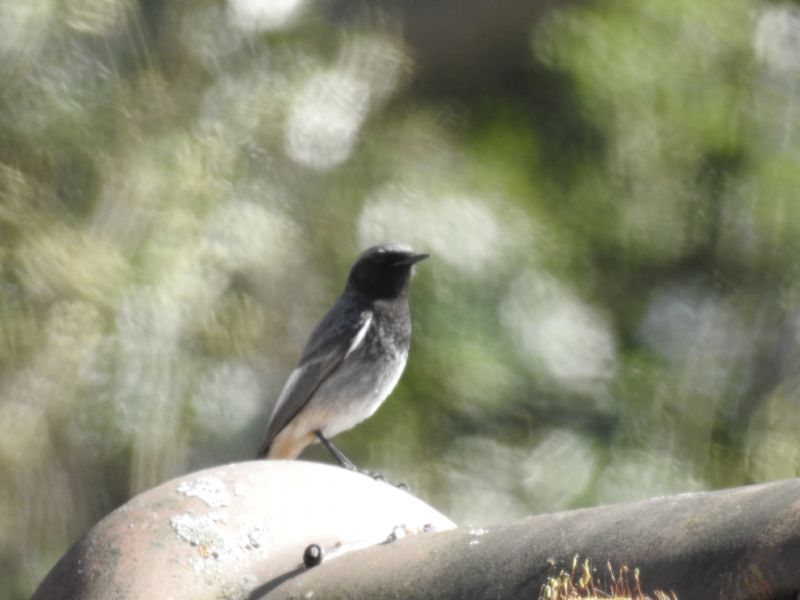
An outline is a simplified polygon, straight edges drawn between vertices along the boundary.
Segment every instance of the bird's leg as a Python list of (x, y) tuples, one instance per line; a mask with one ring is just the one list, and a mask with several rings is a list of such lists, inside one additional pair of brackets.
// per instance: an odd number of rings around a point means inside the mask
[(352, 471), (356, 471), (358, 470), (352, 461), (351, 461), (329, 440), (322, 434), (321, 430), (315, 430), (314, 433), (319, 440), (332, 455), (342, 467)]
[(368, 470), (361, 470), (356, 467), (353, 462), (348, 459), (341, 450), (340, 450), (326, 437), (322, 434), (321, 430), (315, 430), (314, 433), (319, 440), (333, 456), (341, 466), (349, 470), (359, 472), (380, 481), (386, 481), (385, 477), (376, 472)]

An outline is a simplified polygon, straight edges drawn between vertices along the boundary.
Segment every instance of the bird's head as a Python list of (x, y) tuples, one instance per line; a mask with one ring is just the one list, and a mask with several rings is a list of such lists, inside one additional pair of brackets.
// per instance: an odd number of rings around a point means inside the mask
[(411, 247), (405, 244), (393, 242), (376, 245), (369, 248), (362, 253), (351, 268), (348, 278), (346, 290), (361, 294), (371, 299), (391, 299), (402, 296), (407, 293), (408, 284), (416, 263), (428, 257), (430, 255), (415, 253)]

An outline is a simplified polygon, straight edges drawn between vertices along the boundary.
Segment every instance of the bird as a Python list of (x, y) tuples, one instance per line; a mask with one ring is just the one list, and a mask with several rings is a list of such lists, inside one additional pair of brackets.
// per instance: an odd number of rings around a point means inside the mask
[(417, 263), (430, 256), (423, 253), (416, 253), (407, 243), (385, 242), (368, 248), (360, 254), (350, 269), (344, 289), (332, 307), (313, 330), (297, 364), (289, 376), (273, 407), (257, 458), (276, 459), (294, 459), (311, 443), (321, 442), (343, 468), (357, 470), (354, 464), (330, 441), (334, 436), (355, 426), (373, 414), (395, 388), (406, 366), (411, 338), (411, 324), (409, 304), (409, 285)]

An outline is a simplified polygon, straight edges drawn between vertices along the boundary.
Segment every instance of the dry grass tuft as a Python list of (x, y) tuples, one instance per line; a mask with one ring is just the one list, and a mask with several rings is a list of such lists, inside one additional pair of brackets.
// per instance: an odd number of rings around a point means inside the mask
[(567, 572), (563, 570), (555, 577), (550, 577), (542, 587), (539, 596), (539, 600), (573, 600), (577, 599), (594, 600), (678, 600), (674, 592), (668, 594), (662, 591), (655, 591), (652, 596), (645, 595), (641, 588), (639, 569), (630, 570), (625, 564), (615, 573), (611, 563), (606, 562), (607, 572), (607, 580), (604, 584), (600, 584), (592, 570), (589, 559), (584, 559), (579, 565), (579, 558), (577, 554), (573, 559), (571, 570)]

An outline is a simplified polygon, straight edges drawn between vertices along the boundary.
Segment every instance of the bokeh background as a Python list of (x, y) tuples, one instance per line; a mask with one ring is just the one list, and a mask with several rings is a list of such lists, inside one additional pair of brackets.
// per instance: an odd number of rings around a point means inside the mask
[[(350, 262), (363, 247), (388, 239), (404, 240), (433, 256), (418, 268), (412, 295), (415, 334), (408, 370), (396, 392), (373, 418), (336, 440), (358, 463), (410, 484), (414, 492), (462, 524), (484, 524), (540, 512), (795, 476), (800, 472), (800, 5), (762, 0), (511, 0), (357, 1), (259, 0), (168, 2), (145, 0), (6, 0), (0, 3), (0, 579), (3, 596), (25, 598), (68, 546), (97, 520), (135, 494), (182, 473), (253, 456), (272, 404), (312, 328), (341, 290)], [(305, 458), (330, 460), (316, 447)]]

